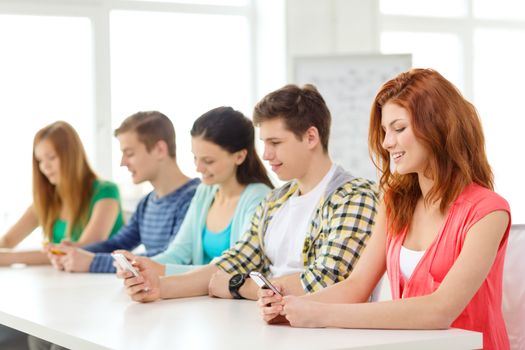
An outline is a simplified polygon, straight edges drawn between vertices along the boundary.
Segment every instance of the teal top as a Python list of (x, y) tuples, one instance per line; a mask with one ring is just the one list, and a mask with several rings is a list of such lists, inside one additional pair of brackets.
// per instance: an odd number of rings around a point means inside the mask
[[(110, 237), (118, 231), (123, 225), (123, 217), (118, 186), (112, 182), (96, 179), (93, 185), (93, 194), (89, 205), (87, 222), (92, 214), (93, 209), (95, 205), (99, 200), (108, 199), (115, 199), (119, 204), (119, 209), (117, 218), (110, 233)], [(52, 234), (52, 243), (58, 244), (65, 238), (68, 222), (58, 218), (53, 225)], [(76, 225), (71, 232), (71, 240), (74, 242), (78, 241), (86, 225)]]
[[(203, 244), (203, 230), (206, 224), (206, 219), (208, 215), (208, 211), (215, 197), (218, 187), (217, 185), (208, 185), (202, 184), (199, 185), (188, 210), (181, 227), (177, 235), (168, 247), (166, 251), (153, 257), (155, 261), (166, 265), (166, 275), (172, 275), (188, 271), (205, 264)], [(256, 208), (271, 189), (263, 183), (249, 184), (244, 190), (240, 198), (231, 221), (231, 229), (230, 234), (229, 247), (232, 247), (239, 239), (250, 227), (251, 220)]]
[(202, 237), (204, 257), (204, 263), (207, 264), (216, 257), (220, 256), (223, 252), (230, 247), (230, 242), (231, 228), (232, 224), (231, 223), (223, 230), (219, 232), (213, 232), (208, 229), (206, 224), (203, 230), (203, 237)]

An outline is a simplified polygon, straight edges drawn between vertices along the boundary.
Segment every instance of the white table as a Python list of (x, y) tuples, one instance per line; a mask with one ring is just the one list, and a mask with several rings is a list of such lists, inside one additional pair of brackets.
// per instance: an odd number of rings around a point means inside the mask
[(436, 331), (348, 330), (340, 329), (298, 329), (287, 326), (267, 326), (260, 318), (255, 302), (243, 300), (223, 300), (204, 297), (162, 301), (146, 304), (133, 303), (125, 293), (120, 280), (110, 274), (69, 274), (56, 271), (49, 267), (33, 267), (29, 268), (0, 268), (0, 323), (72, 349), (124, 349), (128, 350), (163, 349), (262, 349), (267, 350), (290, 349), (426, 349), (464, 349), (481, 348), (483, 336), (479, 333), (455, 329)]

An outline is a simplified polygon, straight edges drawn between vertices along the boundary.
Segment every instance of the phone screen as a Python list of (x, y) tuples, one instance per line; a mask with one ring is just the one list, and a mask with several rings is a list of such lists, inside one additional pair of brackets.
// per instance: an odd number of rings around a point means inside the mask
[(130, 271), (135, 277), (138, 277), (139, 275), (137, 271), (126, 258), (124, 255), (117, 253), (113, 254), (112, 255), (113, 258), (121, 268), (126, 271)]
[(271, 290), (275, 293), (281, 295), (281, 294), (273, 284), (263, 275), (260, 272), (252, 271), (249, 275), (259, 287), (264, 288), (270, 289)]

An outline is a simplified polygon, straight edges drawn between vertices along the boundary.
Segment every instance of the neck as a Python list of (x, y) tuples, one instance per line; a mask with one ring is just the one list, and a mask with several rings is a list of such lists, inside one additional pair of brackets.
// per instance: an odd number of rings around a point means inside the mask
[(219, 184), (218, 190), (216, 194), (215, 200), (219, 202), (224, 202), (233, 199), (237, 199), (242, 193), (245, 189), (246, 185), (239, 183), (235, 177), (232, 177), (231, 179), (224, 183)]
[(160, 166), (159, 172), (156, 178), (150, 181), (156, 193), (159, 198), (164, 196), (174, 191), (183, 185), (191, 179), (182, 173), (174, 159), (170, 159)]
[[(421, 173), (418, 173), (418, 180), (422, 195), (422, 200), (424, 200), (432, 187), (434, 183), (434, 181)], [(438, 200), (430, 204), (428, 208), (426, 204), (425, 202), (425, 207), (428, 209), (435, 209), (439, 210), (441, 200)]]
[(332, 166), (332, 162), (329, 156), (323, 152), (314, 156), (309, 162), (309, 164), (303, 176), (297, 178), (300, 194), (305, 194), (309, 192), (319, 184), (319, 183), (328, 172)]

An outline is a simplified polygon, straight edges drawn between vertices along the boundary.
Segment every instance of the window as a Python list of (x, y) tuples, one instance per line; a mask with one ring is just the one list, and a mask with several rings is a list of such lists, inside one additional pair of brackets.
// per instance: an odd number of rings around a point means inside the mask
[(458, 17), (466, 15), (467, 11), (466, 0), (427, 0), (423, 1), (419, 0), (380, 0), (380, 10), (382, 14), (397, 15), (418, 16), (441, 17)]
[(461, 44), (458, 36), (453, 34), (425, 32), (421, 33), (407, 32), (383, 32), (381, 35), (381, 52), (390, 54), (399, 53), (412, 53), (412, 63), (414, 67), (434, 68), (449, 79), (459, 88), (463, 88), (462, 59)]
[[(210, 109), (224, 105), (229, 105), (246, 113), (251, 112), (251, 75), (248, 19), (242, 16), (120, 11), (112, 11), (111, 16), (111, 40), (112, 106), (113, 128), (117, 127), (124, 118), (138, 111), (151, 110), (155, 109), (167, 115), (173, 122), (176, 128), (178, 161), (184, 172), (196, 176), (191, 149), (191, 139), (189, 133), (194, 120)], [(114, 179), (132, 191), (136, 191), (127, 170), (119, 167), (120, 155), (118, 144), (115, 139), (113, 151)]]
[(0, 186), (2, 197), (0, 201), (0, 232), (5, 232), (31, 203), (32, 199), (31, 185), (32, 147), (33, 138), (36, 131), (48, 124), (57, 120), (64, 120), (72, 124), (80, 134), (89, 157), (93, 160), (94, 146), (93, 81), (92, 60), (91, 23), (89, 18), (12, 15), (0, 15), (0, 46), (2, 50), (0, 57), (0, 93), (2, 104), (4, 127), (0, 128), (0, 139), (2, 143), (0, 154), (4, 164)]
[(0, 151), (6, 165), (0, 186), (3, 195), (0, 202), (0, 232), (5, 232), (31, 202), (31, 157), (33, 136), (38, 129), (58, 119), (69, 121), (79, 132), (91, 161), (98, 174), (115, 181), (120, 185), (125, 209), (134, 210), (136, 201), (147, 189), (132, 185), (129, 173), (120, 167), (120, 150), (112, 132), (124, 118), (140, 110), (158, 110), (169, 116), (175, 124), (177, 135), (178, 162), (188, 175), (195, 175), (189, 132), (194, 120), (209, 109), (222, 105), (230, 105), (249, 116), (256, 100), (268, 91), (284, 84), (286, 59), (284, 40), (284, 1), (244, 0), (90, 0), (80, 1), (30, 0), (5, 0), (0, 6), (0, 94), (5, 119), (9, 117), (9, 126), (0, 130), (2, 146)]

